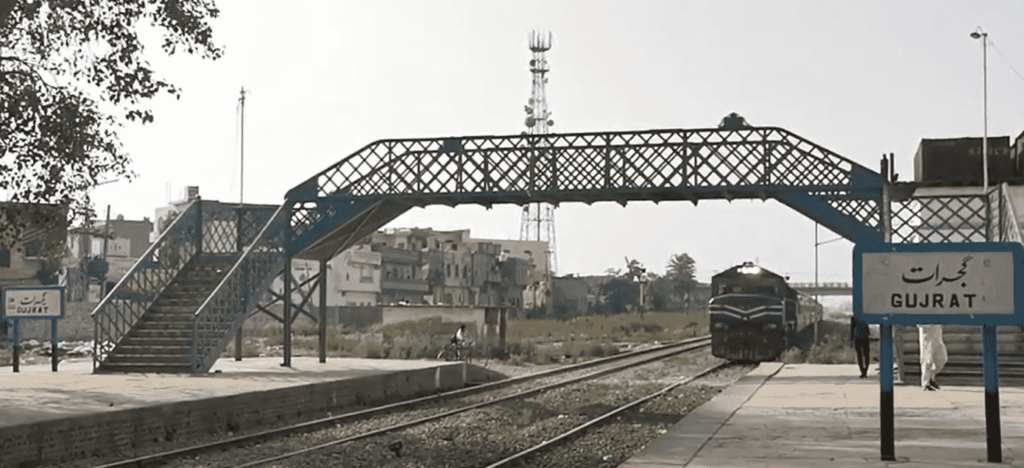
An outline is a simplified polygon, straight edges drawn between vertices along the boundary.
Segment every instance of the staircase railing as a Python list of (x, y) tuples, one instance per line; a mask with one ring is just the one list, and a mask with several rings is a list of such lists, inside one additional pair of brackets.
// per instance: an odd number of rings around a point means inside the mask
[(273, 280), (284, 267), (285, 257), (284, 247), (291, 210), (289, 204), (284, 204), (277, 210), (218, 285), (197, 311), (193, 322), (192, 363), (199, 372), (206, 372), (211, 368), (225, 347), (248, 317), (248, 313), (267, 290)]
[(201, 249), (200, 229), (201, 211), (201, 202), (193, 201), (157, 239), (115, 286), (101, 301), (91, 314), (94, 322), (93, 370), (105, 359), (136, 324), (156, 299)]
[(1004, 209), (1000, 210), (1000, 220), (1001, 224), (1000, 229), (1001, 237), (1000, 241), (1011, 242), (1024, 243), (1024, 240), (1015, 210), (1013, 201), (1009, 193), (1008, 184), (1002, 183), (1000, 186), (1000, 191), (1001, 203)]

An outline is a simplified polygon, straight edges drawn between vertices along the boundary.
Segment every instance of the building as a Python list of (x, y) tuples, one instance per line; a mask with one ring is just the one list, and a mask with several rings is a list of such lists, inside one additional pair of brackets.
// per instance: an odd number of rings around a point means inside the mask
[(552, 314), (558, 317), (569, 317), (583, 315), (587, 313), (588, 309), (588, 299), (591, 295), (588, 283), (582, 279), (571, 276), (561, 277), (552, 278), (552, 298), (551, 302)]
[(521, 308), (525, 310), (531, 310), (546, 309), (548, 301), (551, 277), (555, 272), (549, 271), (550, 259), (550, 249), (547, 241), (501, 240), (485, 239), (475, 239), (475, 242), (488, 242), (500, 245), (503, 259), (519, 259), (527, 262), (529, 268), (520, 300)]
[[(67, 234), (67, 220), (68, 208), (60, 205), (0, 202), (0, 224), (14, 228), (5, 235), (0, 236), (0, 285), (28, 285), (53, 284), (58, 282)], [(21, 224), (21, 227), (11, 226), (12, 223)]]
[(382, 262), (380, 253), (372, 251), (368, 245), (358, 245), (344, 251), (339, 255), (329, 261), (327, 305), (332, 306), (366, 307), (378, 305), (382, 300), (381, 288), (382, 284)]

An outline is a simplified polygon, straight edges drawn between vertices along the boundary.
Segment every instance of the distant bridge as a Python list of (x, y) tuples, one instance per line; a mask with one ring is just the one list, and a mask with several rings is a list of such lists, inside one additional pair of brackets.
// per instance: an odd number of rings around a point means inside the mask
[(790, 283), (790, 286), (806, 294), (814, 296), (852, 296), (852, 287), (849, 283), (835, 282), (824, 282), (822, 283)]

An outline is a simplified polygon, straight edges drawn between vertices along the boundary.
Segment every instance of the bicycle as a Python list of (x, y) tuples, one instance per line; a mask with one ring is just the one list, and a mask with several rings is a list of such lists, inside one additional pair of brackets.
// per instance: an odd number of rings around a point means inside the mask
[(464, 361), (469, 362), (471, 358), (471, 343), (465, 342), (460, 345), (448, 342), (440, 351), (437, 356), (437, 360), (452, 361)]

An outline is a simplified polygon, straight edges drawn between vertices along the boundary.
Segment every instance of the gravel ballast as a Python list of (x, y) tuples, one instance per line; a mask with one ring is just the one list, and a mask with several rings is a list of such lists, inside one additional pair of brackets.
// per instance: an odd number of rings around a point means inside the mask
[[(659, 361), (590, 381), (559, 388), (526, 398), (470, 411), (396, 432), (335, 446), (262, 466), (295, 467), (345, 466), (353, 467), (482, 467), (554, 437), (618, 406), (654, 393), (669, 384), (720, 362), (705, 351)], [(729, 366), (622, 414), (561, 443), (556, 444), (513, 465), (535, 467), (615, 467), (658, 437), (692, 410), (715, 396), (726, 386), (750, 370), (751, 366)], [(433, 414), (466, 404), (470, 399), (481, 401), (495, 396), (489, 393), (454, 402), (399, 412), (237, 449), (204, 454), (165, 465), (171, 467), (225, 467), (305, 448)]]

